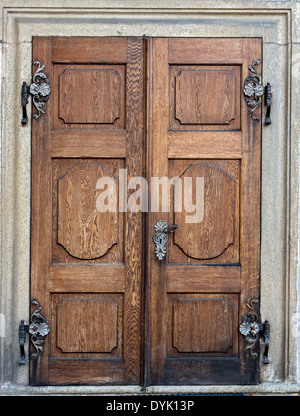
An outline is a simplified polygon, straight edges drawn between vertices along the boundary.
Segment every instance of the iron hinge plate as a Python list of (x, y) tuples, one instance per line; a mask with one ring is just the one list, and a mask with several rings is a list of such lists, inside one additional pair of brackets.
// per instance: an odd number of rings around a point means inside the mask
[(19, 335), (20, 353), (20, 357), (19, 364), (23, 366), (26, 362), (25, 348), (26, 336), (27, 331), (30, 335), (31, 342), (35, 348), (35, 352), (31, 354), (31, 358), (36, 358), (40, 355), (38, 354), (43, 351), (43, 345), (46, 337), (50, 331), (50, 327), (46, 324), (46, 319), (41, 313), (41, 309), (42, 309), (37, 300), (33, 300), (32, 304), (36, 306), (34, 311), (31, 316), (31, 323), (26, 325), (23, 319), (19, 326)]
[(262, 323), (258, 313), (255, 309), (254, 305), (258, 303), (258, 299), (252, 299), (249, 304), (246, 304), (249, 310), (242, 318), (242, 322), (239, 327), (239, 332), (241, 333), (246, 344), (245, 351), (249, 351), (250, 355), (255, 358), (259, 355), (254, 350), (255, 346), (260, 338), (263, 338), (265, 346), (263, 356), (263, 364), (269, 364), (269, 360), (268, 356), (270, 335), (270, 324), (268, 320), (266, 320)]
[(34, 64), (38, 66), (38, 67), (33, 77), (33, 82), (29, 85), (25, 82), (23, 82), (22, 87), (21, 99), (22, 111), (22, 117), (21, 121), (22, 125), (26, 125), (28, 122), (27, 110), (26, 106), (28, 103), (28, 99), (31, 94), (33, 96), (32, 100), (37, 112), (33, 114), (33, 118), (38, 119), (41, 115), (45, 113), (44, 107), (49, 98), (51, 90), (48, 79), (44, 72), (45, 65), (41, 65), (40, 61), (35, 61)]
[(269, 81), (265, 87), (262, 85), (262, 81), (261, 76), (255, 68), (260, 64), (260, 60), (258, 59), (254, 60), (252, 64), (248, 66), (249, 71), (250, 71), (244, 82), (244, 88), (243, 92), (244, 94), (244, 98), (247, 104), (248, 110), (248, 114), (251, 114), (252, 120), (257, 121), (259, 120), (259, 116), (255, 114), (255, 110), (258, 108), (260, 101), (260, 97), (264, 96), (264, 102), (267, 107), (265, 122), (266, 126), (271, 124), (270, 112), (271, 112), (272, 99), (271, 86)]

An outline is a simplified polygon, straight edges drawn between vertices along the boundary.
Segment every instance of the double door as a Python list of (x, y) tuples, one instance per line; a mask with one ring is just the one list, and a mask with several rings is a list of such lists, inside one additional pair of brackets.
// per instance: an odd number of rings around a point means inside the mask
[[(31, 345), (30, 375), (32, 384), (134, 384), (143, 385), (166, 384), (250, 384), (258, 382), (258, 356), (254, 348), (249, 351), (239, 330), (242, 317), (248, 312), (251, 299), (259, 300), (260, 188), (260, 151), (261, 123), (250, 116), (243, 95), (243, 83), (249, 74), (249, 64), (261, 57), (261, 39), (139, 38), (108, 37), (104, 38), (38, 38), (33, 38), (33, 60), (43, 64), (51, 89), (43, 114), (32, 122), (32, 213), (31, 246), (31, 300), (36, 300), (50, 329), (38, 353)], [(259, 120), (260, 107), (255, 111)]]

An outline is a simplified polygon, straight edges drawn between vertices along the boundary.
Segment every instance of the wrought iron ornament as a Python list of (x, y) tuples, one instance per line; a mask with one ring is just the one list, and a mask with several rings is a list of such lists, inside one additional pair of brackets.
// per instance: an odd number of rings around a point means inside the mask
[(245, 352), (249, 350), (250, 355), (255, 359), (258, 355), (254, 350), (255, 347), (260, 337), (264, 337), (265, 347), (263, 356), (264, 360), (264, 365), (269, 363), (268, 355), (269, 343), (270, 329), (270, 325), (267, 320), (263, 323), (261, 323), (259, 318), (258, 313), (255, 309), (254, 304), (258, 305), (259, 302), (258, 299), (251, 299), (250, 303), (246, 303), (246, 305), (250, 311), (242, 317), (242, 322), (239, 327), (239, 330), (243, 337), (245, 342), (248, 344), (245, 348)]
[(153, 235), (153, 240), (155, 244), (155, 253), (158, 260), (162, 260), (165, 257), (167, 249), (166, 250), (166, 245), (168, 241), (168, 237), (167, 233), (173, 232), (179, 227), (176, 225), (172, 225), (172, 230), (168, 230), (168, 226), (163, 220), (159, 220), (154, 226), (155, 233)]
[(269, 82), (268, 82), (265, 88), (264, 92), (265, 100), (265, 104), (267, 107), (267, 109), (265, 123), (267, 125), (271, 124), (271, 120), (270, 116), (272, 100), (271, 86)]
[(167, 230), (168, 226), (167, 225), (164, 221), (160, 220), (154, 225), (155, 234), (154, 232), (153, 236), (153, 240), (155, 244), (155, 253), (158, 260), (161, 260), (165, 257), (166, 253), (166, 246), (168, 239)]
[(38, 119), (41, 114), (45, 114), (45, 110), (43, 110), (44, 104), (48, 101), (51, 90), (49, 85), (49, 81), (43, 71), (46, 65), (41, 65), (39, 61), (35, 61), (33, 65), (38, 65), (38, 69), (36, 71), (33, 77), (33, 82), (30, 86), (30, 92), (33, 96), (33, 102), (39, 114), (33, 114), (34, 119)]
[(29, 334), (31, 334), (31, 340), (37, 352), (32, 354), (32, 357), (37, 357), (40, 351), (43, 351), (43, 346), (45, 337), (50, 331), (50, 327), (46, 324), (46, 319), (40, 312), (42, 308), (39, 304), (37, 300), (32, 300), (32, 304), (37, 306), (31, 317), (31, 323), (29, 326)]
[(258, 59), (253, 61), (252, 65), (249, 65), (248, 68), (250, 72), (248, 76), (244, 82), (244, 97), (248, 107), (248, 113), (252, 115), (252, 120), (259, 120), (259, 116), (255, 115), (254, 113), (258, 106), (259, 106), (260, 98), (264, 93), (264, 88), (261, 82), (261, 76), (254, 67), (258, 66), (260, 64), (260, 60)]
[(259, 120), (259, 116), (253, 114), (259, 105), (260, 101), (260, 97), (265, 96), (265, 100), (264, 101), (267, 108), (265, 123), (267, 125), (271, 124), (270, 112), (271, 112), (272, 99), (271, 86), (269, 82), (267, 84), (264, 88), (262, 84), (261, 76), (254, 67), (258, 66), (260, 64), (260, 60), (258, 59), (253, 61), (252, 65), (248, 66), (250, 72), (248, 76), (244, 82), (244, 97), (248, 107), (248, 113), (251, 114), (253, 120)]
[(34, 346), (36, 351), (32, 353), (31, 358), (37, 358), (40, 352), (43, 351), (43, 345), (46, 337), (50, 331), (50, 327), (46, 324), (46, 318), (40, 313), (42, 309), (37, 300), (33, 300), (31, 304), (36, 305), (36, 309), (34, 311), (31, 316), (31, 321), (30, 325), (25, 325), (22, 319), (19, 329), (20, 351), (21, 358), (20, 359), (19, 364), (25, 364), (25, 355), (24, 344), (26, 341), (26, 331), (31, 335), (31, 341)]
[(44, 107), (49, 98), (51, 90), (48, 79), (44, 72), (45, 65), (41, 65), (40, 61), (34, 61), (34, 65), (37, 65), (38, 67), (33, 77), (33, 82), (29, 87), (24, 81), (22, 87), (22, 102), (23, 116), (21, 121), (23, 125), (26, 125), (28, 121), (26, 106), (28, 99), (30, 93), (33, 97), (33, 103), (37, 111), (33, 116), (37, 120), (41, 115), (45, 113)]

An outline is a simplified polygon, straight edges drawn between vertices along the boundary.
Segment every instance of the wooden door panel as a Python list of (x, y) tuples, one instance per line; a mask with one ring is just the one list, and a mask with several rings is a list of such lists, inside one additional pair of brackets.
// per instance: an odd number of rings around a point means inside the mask
[[(251, 119), (241, 95), (241, 82), (247, 77), (248, 67), (253, 60), (261, 57), (260, 39), (172, 39), (151, 39), (149, 72), (151, 89), (149, 93), (150, 139), (149, 176), (162, 177), (167, 176), (173, 185), (171, 195), (171, 212), (151, 212), (148, 226), (151, 231), (160, 219), (170, 225), (175, 224), (179, 227), (168, 236), (167, 251), (164, 260), (158, 260), (155, 254), (153, 241), (149, 240), (149, 304), (149, 359), (146, 379), (149, 384), (245, 384), (258, 382), (258, 360), (248, 354), (238, 330), (240, 321), (246, 311), (245, 304), (253, 298), (259, 298), (259, 277), (260, 131), (260, 123)], [(185, 200), (185, 178), (188, 204)]]
[(175, 64), (180, 65), (184, 64), (191, 65), (212, 65), (210, 64), (219, 65), (234, 64), (241, 65), (244, 53), (244, 46), (243, 39), (221, 38), (216, 39), (214, 38), (203, 38), (199, 39), (195, 38), (170, 38), (168, 41), (168, 57), (169, 55), (168, 61), (170, 65)]
[(53, 116), (53, 123), (56, 128), (76, 129), (81, 128), (86, 128), (86, 124), (93, 125), (89, 127), (101, 129), (120, 129), (124, 128), (125, 118), (125, 65), (69, 65), (56, 64), (53, 69), (54, 73), (54, 88), (58, 92), (55, 98)]
[(79, 293), (65, 294), (67, 293), (52, 294), (52, 327), (57, 329), (52, 338), (52, 358), (68, 359), (73, 358), (112, 358), (122, 358), (123, 320), (123, 294), (107, 294), (103, 293), (99, 294)]
[(197, 159), (201, 158), (222, 159), (240, 159), (242, 155), (242, 135), (241, 131), (231, 131), (227, 130), (223, 131), (203, 131), (201, 133), (193, 131), (185, 131), (185, 140), (182, 140), (182, 133), (179, 131), (168, 131), (167, 135), (168, 141), (168, 157), (171, 159)]
[(240, 128), (240, 66), (222, 66), (218, 65), (212, 66), (205, 65), (199, 66), (182, 66), (172, 65), (170, 68), (170, 130), (216, 130), (221, 128), (223, 130)]
[[(197, 356), (210, 354), (231, 356), (237, 354), (237, 340), (233, 335), (233, 330), (235, 322), (234, 318), (237, 312), (237, 296), (229, 296), (230, 300), (224, 295), (208, 295), (211, 297), (200, 295), (168, 295), (172, 304), (172, 324), (170, 337), (172, 341), (169, 356)], [(234, 299), (234, 304), (230, 302)]]
[[(52, 252), (52, 263), (124, 263), (123, 253), (124, 245), (124, 214), (118, 211), (118, 183), (119, 169), (124, 169), (124, 161), (120, 159), (62, 159), (54, 158), (52, 168), (53, 175), (52, 180), (53, 192), (52, 197), (53, 229)], [(111, 208), (115, 207), (114, 211), (100, 212), (98, 205), (104, 200), (101, 196), (103, 185), (101, 185), (101, 178), (109, 184), (114, 184), (110, 187), (116, 194), (107, 194)]]
[(237, 357), (232, 357), (228, 358), (224, 357), (220, 358), (221, 357), (215, 358), (207, 357), (205, 358), (196, 358), (182, 359), (167, 358), (165, 362), (164, 373), (164, 383), (167, 385), (217, 385), (240, 384), (241, 378), (241, 360)]
[(226, 357), (227, 362), (230, 358), (235, 359), (238, 355), (238, 335), (235, 328), (238, 323), (238, 318), (239, 296), (237, 293), (204, 293), (200, 291), (197, 293), (168, 293), (167, 357), (171, 359), (185, 359), (188, 367), (190, 366), (188, 360), (197, 359), (205, 360), (209, 357), (212, 363), (214, 358), (221, 362), (221, 358)]
[(170, 293), (181, 293), (185, 292), (190, 293), (198, 292), (203, 293), (209, 293), (211, 290), (211, 283), (213, 277), (213, 289), (214, 293), (222, 293), (226, 292), (233, 293), (239, 293), (241, 289), (241, 269), (240, 265), (228, 265), (225, 267), (219, 267), (219, 265), (215, 265), (189, 264), (189, 268), (182, 268), (180, 264), (170, 264), (167, 270), (167, 291)]
[(39, 301), (51, 329), (42, 354), (37, 358), (31, 360), (31, 384), (139, 384), (141, 379), (142, 255), (142, 213), (119, 212), (118, 199), (119, 169), (127, 169), (127, 179), (142, 175), (143, 164), (144, 100), (144, 40), (139, 38), (33, 38), (33, 58), (43, 63), (51, 86), (51, 97), (47, 103), (45, 115), (33, 123), (32, 136), (33, 149), (32, 188), (32, 255), (31, 296)]
[[(170, 178), (179, 178), (173, 188), (173, 212), (170, 219), (172, 223), (177, 224), (178, 228), (170, 240), (169, 255), (169, 263), (239, 263), (239, 175), (240, 165), (238, 160), (202, 160), (191, 161), (184, 160), (169, 160)], [(197, 191), (197, 198), (191, 196)]]

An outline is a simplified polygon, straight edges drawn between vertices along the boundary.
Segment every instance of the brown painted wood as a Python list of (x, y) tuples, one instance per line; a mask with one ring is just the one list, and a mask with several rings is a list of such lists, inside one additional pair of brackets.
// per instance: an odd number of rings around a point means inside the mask
[[(121, 78), (113, 69), (108, 69), (105, 67), (92, 69), (89, 65), (89, 69), (82, 67), (79, 68), (65, 69), (59, 78), (59, 116), (65, 124), (70, 124), (74, 123), (79, 124), (114, 124), (115, 120), (120, 118)], [(83, 90), (88, 93), (82, 94)], [(92, 94), (92, 100), (89, 92)]]
[[(30, 360), (30, 382), (35, 385), (58, 384), (251, 384), (259, 382), (258, 359), (251, 357), (238, 330), (242, 317), (248, 310), (247, 304), (254, 298), (259, 299), (260, 203), (260, 165), (261, 123), (251, 119), (242, 95), (242, 83), (249, 73), (248, 65), (261, 57), (261, 39), (115, 38), (54, 38), (33, 38), (33, 61), (38, 60), (44, 65), (52, 89), (45, 115), (32, 122), (32, 174), (31, 297), (38, 300), (51, 329), (40, 356)], [(120, 212), (118, 193), (121, 169), (127, 169), (127, 180), (142, 176), (149, 180), (149, 214), (144, 219), (141, 212)], [(181, 203), (174, 185), (170, 187), (170, 212), (164, 209), (161, 201), (158, 212), (150, 210), (154, 199), (152, 177), (181, 180), (183, 193)], [(166, 258), (160, 261), (156, 257), (152, 238), (155, 224), (161, 219), (179, 227), (169, 236)], [(116, 189), (115, 200), (109, 191), (106, 198), (115, 204), (117, 212), (100, 212), (99, 197), (102, 191), (99, 180), (109, 177)], [(184, 192), (192, 198), (187, 207)], [(205, 204), (197, 206), (199, 196)]]
[(69, 129), (61, 130), (57, 129), (52, 131), (51, 140), (51, 155), (53, 158), (76, 157), (80, 153), (81, 157), (92, 158), (97, 158), (99, 155), (99, 148), (101, 148), (101, 156), (108, 158), (126, 157), (126, 132), (125, 130), (121, 132), (119, 130), (115, 131), (90, 130), (86, 131), (84, 146), (82, 144), (81, 130), (73, 129)]
[(243, 39), (221, 38), (217, 39), (213, 38), (203, 38), (200, 40), (196, 38), (171, 38), (169, 41), (168, 51), (170, 64), (185, 64), (200, 65), (200, 55), (201, 57), (201, 64), (216, 64), (220, 65), (233, 64), (240, 64), (243, 58)]
[[(149, 49), (149, 75), (149, 150), (148, 167), (150, 176), (178, 178), (183, 182), (185, 177), (189, 177), (194, 190), (192, 204), (196, 204), (196, 178), (204, 178), (204, 185), (198, 188), (204, 199), (203, 213), (199, 212), (199, 222), (189, 224), (186, 219), (190, 214), (181, 200), (181, 211), (176, 208), (176, 186), (171, 198), (171, 212), (150, 212), (149, 219), (148, 310), (150, 315), (148, 319), (147, 370), (146, 381), (150, 384), (249, 384), (258, 382), (258, 360), (245, 351), (245, 344), (238, 330), (243, 315), (247, 310), (246, 303), (259, 296), (259, 254), (260, 145), (261, 123), (251, 119), (241, 93), (242, 80), (248, 76), (248, 66), (256, 59), (261, 59), (260, 39), (173, 39), (151, 39)], [(173, 234), (169, 234), (166, 258), (160, 261), (156, 258), (152, 238), (155, 223), (160, 219), (179, 226)]]
[[(184, 161), (174, 161), (174, 166), (170, 160), (170, 172), (179, 173), (181, 188), (179, 192), (184, 194), (181, 212), (174, 212), (174, 223), (179, 226), (173, 237), (174, 244), (178, 246), (188, 258), (203, 260), (218, 258), (229, 246), (233, 246), (238, 238), (238, 234), (234, 231), (238, 229), (238, 196), (236, 196), (238, 190), (235, 178), (228, 173), (232, 170), (235, 170), (235, 175), (238, 182), (238, 172), (239, 166), (238, 161), (228, 161), (222, 166), (216, 161), (207, 162), (202, 160), (187, 164), (185, 159)], [(191, 205), (198, 207), (193, 214), (193, 207), (185, 203), (185, 194), (191, 201)], [(191, 197), (193, 192), (197, 194), (197, 198), (193, 203)], [(174, 200), (176, 200), (176, 187), (174, 193)], [(205, 237), (209, 229), (209, 238)], [(236, 254), (236, 262), (238, 262), (238, 254)]]
[[(37, 123), (32, 122), (32, 179), (31, 222), (31, 300), (36, 299), (42, 307), (42, 312), (48, 322), (51, 315), (51, 303), (48, 283), (49, 266), (51, 262), (51, 252), (50, 248), (52, 224), (51, 223), (51, 171), (50, 144), (49, 139), (41, 140), (41, 138), (50, 138), (51, 125), (49, 116), (42, 119)], [(31, 359), (30, 364), (30, 384), (49, 385), (48, 369), (48, 358), (50, 355), (50, 343), (46, 341), (43, 348), (43, 359)], [(49, 39), (45, 38), (33, 38), (33, 62), (37, 60), (44, 64), (48, 71), (47, 75), (51, 86), (53, 79), (50, 69), (52, 64), (49, 44)], [(47, 103), (46, 110), (51, 113), (51, 103)], [(32, 71), (36, 70), (33, 65)], [(31, 352), (33, 352), (32, 345)]]
[(220, 65), (172, 65), (170, 68), (170, 129), (175, 131), (190, 130), (195, 131), (208, 130), (219, 130), (221, 125), (221, 130), (229, 130), (240, 129), (240, 67), (237, 65), (230, 65), (226, 66)]
[[(98, 198), (100, 194), (98, 181), (108, 176), (108, 163), (106, 166), (96, 163), (79, 163), (68, 169), (65, 164), (63, 169), (66, 173), (57, 180), (58, 207), (57, 210), (57, 242), (67, 251), (70, 256), (83, 260), (93, 260), (104, 256), (116, 244), (118, 244), (118, 233), (119, 217), (117, 212), (101, 212), (98, 207)], [(117, 190), (117, 182), (114, 176), (110, 174), (109, 178), (113, 180)], [(112, 192), (111, 197), (117, 200), (116, 196)]]
[[(243, 214), (241, 217), (241, 238), (240, 261), (242, 266), (241, 271), (242, 272), (241, 279), (242, 286), (240, 303), (242, 316), (249, 311), (246, 303), (253, 299), (260, 299), (260, 265), (259, 261), (260, 255), (260, 216), (261, 152), (261, 122), (254, 122), (249, 116), (242, 119), (243, 143), (243, 158), (241, 164), (241, 205), (240, 209)], [(254, 384), (259, 382), (259, 359), (254, 359), (245, 351), (243, 343), (240, 343), (241, 369), (241, 383), (246, 384)], [(243, 39), (243, 55), (242, 78), (245, 79), (249, 73), (249, 70), (246, 63), (253, 62), (255, 56), (261, 57), (261, 39)], [(242, 108), (245, 115), (246, 113), (246, 102), (242, 101)], [(256, 112), (257, 116), (261, 118), (261, 105)], [(258, 69), (261, 71), (261, 65)]]
[(167, 291), (170, 293), (184, 293), (188, 292), (193, 293), (203, 293), (211, 291), (211, 285), (213, 279), (213, 287), (214, 293), (224, 293), (228, 292), (239, 293), (241, 289), (240, 266), (225, 266), (227, 267), (217, 266), (193, 265), (191, 264), (187, 267), (183, 267), (179, 264), (177, 265), (169, 265), (167, 272)]
[[(61, 302), (56, 305), (57, 323), (57, 347), (64, 353), (72, 352), (77, 353), (96, 353), (98, 352), (111, 353), (113, 349), (117, 347), (118, 343), (117, 335), (118, 329), (118, 306), (111, 298), (94, 298), (90, 299), (64, 298)], [(78, 322), (80, 322), (79, 332), (75, 338), (72, 330), (78, 326)]]
[[(33, 120), (32, 143), (32, 255), (31, 296), (39, 301), (51, 330), (45, 341), (44, 350), (37, 359), (31, 359), (31, 384), (104, 384), (109, 383), (138, 384), (141, 380), (141, 347), (142, 301), (141, 297), (142, 243), (141, 233), (142, 223), (141, 213), (120, 213), (118, 209), (118, 193), (114, 197), (115, 210), (102, 212), (99, 200), (103, 188), (99, 181), (104, 178), (110, 178), (118, 192), (119, 170), (126, 168), (128, 177), (141, 176), (143, 172), (144, 104), (144, 40), (139, 38), (33, 38), (33, 58), (43, 63), (52, 88), (45, 114), (38, 120)], [(114, 194), (110, 192), (106, 195), (111, 201)]]
[[(49, 283), (51, 292), (69, 293), (82, 291), (93, 293), (125, 293), (125, 265), (113, 264), (101, 264), (101, 267), (96, 265), (88, 268), (84, 265), (74, 264), (63, 265), (57, 264), (52, 264), (50, 267), (50, 279)], [(99, 275), (101, 275), (101, 279), (99, 279)]]
[(195, 131), (185, 131), (185, 141), (182, 140), (182, 133), (179, 131), (170, 131), (167, 133), (168, 139), (168, 157), (171, 159), (182, 159), (187, 157), (190, 159), (208, 158), (215, 159), (240, 159), (242, 155), (242, 148), (241, 131), (229, 131), (203, 131), (199, 132)]
[(86, 124), (89, 124), (89, 128), (111, 130), (124, 129), (125, 125), (125, 64), (121, 65), (79, 64), (64, 64), (56, 63), (53, 68), (54, 74), (54, 83), (53, 88), (58, 89), (59, 93), (53, 100), (54, 112), (53, 127), (61, 129), (86, 129)]
[(71, 37), (53, 37), (52, 40), (53, 49), (52, 56), (52, 62), (74, 64), (72, 63), (99, 64), (99, 63), (108, 64), (115, 63), (113, 64), (127, 63), (127, 39), (122, 37), (112, 37), (102, 38), (101, 42), (101, 46), (99, 46), (99, 38)]
[[(221, 353), (225, 352), (232, 346), (233, 314), (233, 306), (227, 299), (179, 298), (177, 303), (173, 304), (173, 341), (172, 346), (180, 353), (204, 353), (217, 352)], [(192, 320), (193, 325), (189, 324)]]

